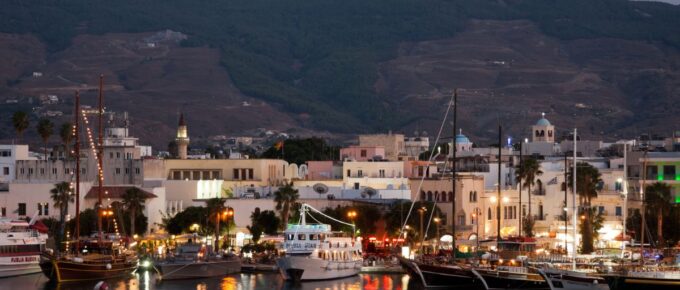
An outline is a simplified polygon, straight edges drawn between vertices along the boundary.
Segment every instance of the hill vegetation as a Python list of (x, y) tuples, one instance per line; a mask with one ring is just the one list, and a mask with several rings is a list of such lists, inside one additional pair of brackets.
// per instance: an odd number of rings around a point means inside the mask
[(189, 35), (183, 46), (209, 46), (222, 51), (221, 64), (227, 68), (234, 83), (244, 94), (269, 101), (303, 118), (309, 118), (312, 127), (339, 132), (384, 130), (401, 124), (414, 116), (391, 114), (394, 100), (377, 92), (374, 88), (377, 78), (377, 64), (394, 57), (399, 43), (451, 37), (463, 29), (468, 19), (497, 19), (501, 20), (528, 19), (536, 23), (545, 34), (561, 39), (598, 38), (604, 37), (661, 42), (680, 49), (680, 7), (659, 3), (618, 0), (353, 0), (338, 1), (330, 0), (241, 0), (219, 1), (171, 0), (141, 0), (96, 1), (84, 0), (34, 1), (8, 0), (0, 11), (0, 32), (34, 34), (47, 44), (49, 52), (57, 52), (67, 47), (75, 35), (120, 32), (145, 32), (169, 29)]

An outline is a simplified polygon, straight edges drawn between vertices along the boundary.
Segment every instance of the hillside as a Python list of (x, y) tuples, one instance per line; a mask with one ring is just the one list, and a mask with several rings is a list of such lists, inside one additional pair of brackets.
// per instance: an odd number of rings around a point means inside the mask
[[(0, 63), (0, 99), (43, 94), (69, 95), (76, 88), (90, 90), (100, 72), (106, 75), (108, 103), (113, 110), (129, 110), (138, 125), (137, 134), (155, 145), (165, 144), (172, 136), (177, 110), (187, 111), (195, 135), (237, 133), (261, 127), (279, 129), (295, 128), (304, 133), (328, 131), (338, 133), (425, 129), (433, 132), (451, 88), (461, 88), (462, 125), (485, 139), (494, 135), (489, 130), (500, 120), (517, 135), (540, 111), (555, 112), (555, 122), (564, 127), (579, 125), (590, 135), (649, 131), (666, 133), (673, 128), (660, 125), (677, 123), (678, 53), (680, 46), (680, 8), (666, 4), (617, 0), (455, 0), (296, 1), (247, 0), (203, 2), (172, 0), (97, 2), (81, 0), (47, 1), (8, 1), (0, 12), (0, 51), (5, 58)], [(188, 37), (171, 41), (148, 41), (148, 37), (170, 29)], [(0, 112), (8, 112), (24, 105), (2, 105)], [(11, 130), (0, 130), (0, 140), (12, 137)], [(0, 121), (6, 127), (8, 114), (1, 114)], [(31, 77), (33, 71), (42, 71), (44, 77)]]

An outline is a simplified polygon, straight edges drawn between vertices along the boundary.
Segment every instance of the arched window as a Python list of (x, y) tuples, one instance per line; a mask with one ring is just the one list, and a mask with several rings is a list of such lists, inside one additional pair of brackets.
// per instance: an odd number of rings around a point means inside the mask
[(433, 200), (433, 196), (431, 191), (428, 191), (427, 194), (427, 201), (431, 201)]
[(453, 193), (454, 192), (450, 191), (448, 193), (448, 199), (449, 201), (453, 201)]
[(469, 194), (469, 202), (473, 202), (474, 198), (473, 200), (473, 191), (470, 191)]
[(441, 201), (438, 199), (440, 199), (439, 192), (437, 191), (435, 191), (433, 196), (433, 200), (436, 202), (437, 202)]
[(542, 137), (546, 136), (545, 135), (545, 131), (543, 130), (541, 130), (540, 135)]
[(447, 193), (444, 191), (443, 190), (440, 194), (440, 198), (442, 202), (447, 202)]
[(552, 133), (553, 135), (552, 131), (553, 130), (548, 130), (548, 137), (552, 137)]
[(422, 191), (421, 189), (421, 198), (419, 198), (423, 201), (426, 200), (426, 195), (425, 191)]
[(536, 130), (535, 135), (536, 137), (540, 137), (540, 133), (539, 130)]
[(492, 211), (490, 207), (488, 209), (487, 215), (487, 219), (490, 220), (492, 219)]

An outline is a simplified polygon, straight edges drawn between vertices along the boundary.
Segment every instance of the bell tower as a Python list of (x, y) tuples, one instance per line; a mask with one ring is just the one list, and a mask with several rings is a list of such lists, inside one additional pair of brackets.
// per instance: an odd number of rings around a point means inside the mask
[(542, 118), (538, 120), (536, 124), (532, 126), (532, 142), (543, 142), (554, 143), (555, 137), (555, 132), (554, 127), (545, 117), (545, 113), (542, 113)]
[(184, 116), (182, 112), (180, 115), (178, 127), (177, 131), (176, 140), (178, 151), (178, 155), (179, 159), (187, 159), (188, 151), (188, 146), (190, 142), (190, 138), (188, 136), (188, 131)]

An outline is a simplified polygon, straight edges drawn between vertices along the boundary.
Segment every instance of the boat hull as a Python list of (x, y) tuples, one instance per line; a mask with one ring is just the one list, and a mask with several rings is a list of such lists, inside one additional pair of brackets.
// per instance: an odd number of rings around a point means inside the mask
[(241, 270), (241, 261), (238, 259), (232, 259), (228, 260), (215, 260), (215, 261), (183, 263), (162, 263), (155, 265), (159, 272), (161, 280), (169, 280), (188, 279), (212, 277), (218, 277), (240, 272)]
[(0, 278), (16, 276), (37, 273), (41, 271), (39, 264), (40, 255), (34, 255), (12, 256), (0, 257)]
[(443, 288), (480, 289), (484, 289), (484, 287), (480, 280), (470, 270), (455, 266), (443, 265), (430, 265), (402, 258), (400, 258), (400, 262), (407, 271), (411, 277), (418, 281), (426, 288)]
[(531, 289), (550, 290), (550, 287), (544, 278), (540, 280), (536, 279), (528, 279), (526, 274), (519, 274), (491, 271), (477, 270), (477, 273), (484, 279), (487, 289)]
[(358, 274), (361, 268), (362, 263), (360, 260), (356, 261), (331, 261), (312, 258), (308, 256), (287, 256), (277, 260), (277, 264), (280, 274), (285, 280), (298, 281), (321, 280), (326, 280), (342, 278), (353, 276)]
[(137, 260), (123, 263), (81, 263), (64, 260), (48, 259), (43, 259), (40, 263), (40, 267), (42, 271), (51, 281), (62, 282), (71, 282), (91, 280), (99, 280), (124, 276), (132, 274), (137, 268)]
[(565, 290), (610, 290), (609, 286), (604, 278), (600, 277), (583, 275), (583, 274), (566, 271), (562, 272), (554, 272), (541, 270), (540, 273), (546, 280), (552, 290), (556, 290), (560, 289)]
[(615, 275), (605, 276), (611, 290), (637, 290), (648, 289), (661, 290), (680, 289), (680, 279), (665, 279), (661, 278), (639, 277), (623, 276)]

